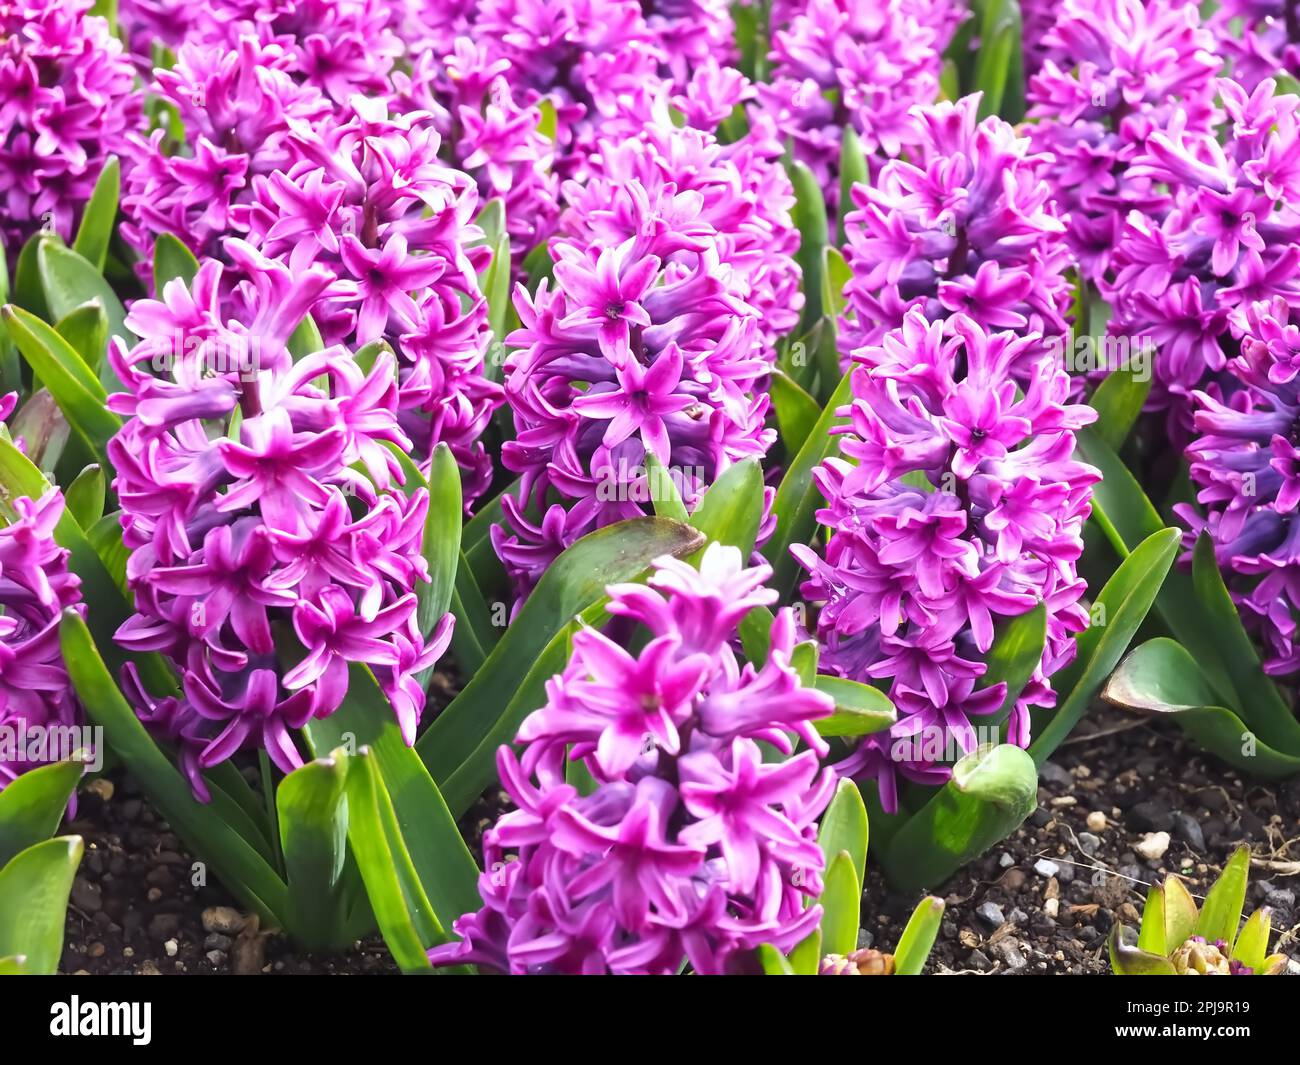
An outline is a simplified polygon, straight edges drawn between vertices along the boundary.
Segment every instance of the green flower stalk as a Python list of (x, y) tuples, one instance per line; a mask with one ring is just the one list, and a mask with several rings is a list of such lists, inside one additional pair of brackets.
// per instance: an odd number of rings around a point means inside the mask
[(1288, 957), (1281, 953), (1265, 956), (1272, 925), (1269, 908), (1257, 909), (1242, 927), (1241, 922), (1249, 871), (1250, 849), (1243, 845), (1235, 851), (1200, 908), (1181, 880), (1171, 874), (1162, 885), (1154, 885), (1148, 893), (1136, 942), (1131, 942), (1132, 931), (1116, 923), (1110, 939), (1111, 970), (1117, 975), (1278, 975), (1286, 969)]

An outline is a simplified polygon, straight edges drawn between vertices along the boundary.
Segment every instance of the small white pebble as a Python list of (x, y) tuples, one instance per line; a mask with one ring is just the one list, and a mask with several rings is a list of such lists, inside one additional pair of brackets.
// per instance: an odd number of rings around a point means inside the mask
[(1034, 869), (1040, 876), (1047, 877), (1055, 876), (1060, 867), (1056, 863), (1046, 859), (1040, 859), (1034, 864)]
[(1134, 847), (1135, 851), (1144, 858), (1150, 861), (1155, 861), (1162, 857), (1170, 846), (1171, 838), (1168, 832), (1161, 831), (1146, 834)]
[(1086, 821), (1087, 827), (1091, 832), (1098, 833), (1104, 831), (1107, 826), (1107, 819), (1104, 813), (1100, 811), (1093, 811), (1088, 814)]
[(168, 957), (174, 957), (177, 955), (179, 947), (176, 938), (168, 939), (164, 944), (164, 949)]
[(1059, 911), (1059, 907), (1060, 903), (1058, 898), (1049, 898), (1044, 903), (1043, 910), (1045, 915), (1053, 919), (1057, 918)]
[(1009, 868), (1015, 864), (1015, 860), (1008, 852), (1003, 852), (999, 860), (999, 864), (1001, 868)]

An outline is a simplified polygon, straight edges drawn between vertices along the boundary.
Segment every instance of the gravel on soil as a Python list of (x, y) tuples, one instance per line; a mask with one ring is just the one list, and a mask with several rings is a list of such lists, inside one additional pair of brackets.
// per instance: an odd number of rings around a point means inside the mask
[[(948, 905), (927, 972), (939, 974), (1098, 974), (1107, 972), (1106, 939), (1116, 919), (1136, 928), (1147, 887), (1171, 872), (1182, 874), (1194, 895), (1202, 897), (1237, 844), (1249, 841), (1255, 856), (1247, 908), (1272, 907), (1276, 949), (1300, 956), (1300, 781), (1257, 783), (1196, 750), (1172, 724), (1147, 723), (1101, 709), (1089, 717), (1042, 769), (1037, 809), (1019, 831), (937, 889)], [(68, 973), (391, 973), (396, 971), (380, 939), (367, 939), (342, 957), (298, 953), (283, 936), (256, 927), (215, 879), (195, 885), (193, 860), (124, 774), (118, 773), (87, 782), (81, 789), (76, 819), (67, 828), (86, 839), (86, 853), (72, 892), (61, 971)], [(918, 898), (889, 889), (869, 857), (860, 946), (892, 950)], [(505, 795), (494, 787), (462, 818), (461, 827), (477, 857), (483, 832), (508, 805)]]
[[(1277, 950), (1300, 957), (1300, 781), (1257, 782), (1199, 752), (1174, 725), (1136, 721), (1113, 711), (1097, 710), (1056, 753), (1040, 774), (1038, 807), (1018, 832), (936, 890), (948, 906), (927, 972), (941, 974), (1100, 974), (1108, 972), (1106, 940), (1116, 919), (1136, 929), (1148, 886), (1173, 872), (1182, 876), (1193, 894), (1201, 899), (1237, 845), (1249, 842), (1254, 856), (1246, 910), (1270, 906)], [(869, 857), (862, 927), (879, 950), (893, 948), (917, 900), (891, 892)], [(1290, 972), (1300, 974), (1300, 963), (1293, 961)]]

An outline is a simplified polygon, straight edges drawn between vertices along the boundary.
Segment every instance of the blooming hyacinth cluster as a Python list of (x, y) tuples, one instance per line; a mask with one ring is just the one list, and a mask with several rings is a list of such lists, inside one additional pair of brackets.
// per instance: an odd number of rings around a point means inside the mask
[(1157, 353), (1149, 410), (1166, 410), (1169, 435), (1180, 447), (1191, 433), (1191, 392), (1214, 386), (1245, 327), (1246, 310), (1254, 303), (1280, 296), (1292, 302), (1300, 297), (1300, 98), (1274, 95), (1274, 82), (1266, 81), (1249, 94), (1233, 80), (1221, 79), (1215, 84), (1223, 107), (1219, 122), (1208, 129), (1190, 128), (1179, 111), (1165, 130), (1149, 132), (1143, 152), (1130, 165), (1130, 174), (1168, 185), (1172, 199), (1163, 217), (1131, 212), (1112, 258), (1113, 282), (1102, 289), (1114, 306), (1108, 332), (1135, 342), (1152, 341)]
[(125, 236), (146, 255), (160, 232), (180, 234), (197, 255), (225, 263), (225, 296), (240, 277), (222, 243), (233, 232), (296, 272), (316, 266), (349, 283), (333, 286), (309, 309), (326, 343), (358, 347), (383, 339), (399, 354), (400, 418), (418, 460), (426, 459), (438, 442), (447, 442), (466, 475), (465, 498), (472, 503), (491, 480), (490, 461), (479, 439), (502, 394), (483, 374), (489, 328), (476, 274), (489, 250), (466, 248), (484, 236), (472, 222), (479, 200), (470, 178), (440, 160), (441, 141), (431, 115), (416, 111), (390, 117), (385, 102), (354, 95), (345, 105), (333, 105), (317, 88), (294, 81), (285, 52), (275, 43), (261, 44), (247, 34), (233, 47), (184, 45), (173, 70), (157, 72), (158, 91), (179, 108), (190, 138), (189, 154), (168, 154), (162, 130), (138, 145), (123, 206), (132, 223), (122, 225)]
[(502, 451), (504, 465), (523, 476), (518, 496), (504, 498), (507, 526), (495, 526), (492, 540), (525, 594), (558, 552), (592, 529), (648, 512), (656, 487), (647, 474), (647, 453), (654, 454), (691, 508), (707, 485), (736, 461), (765, 454), (775, 436), (764, 424), (769, 398), (754, 387), (772, 368), (758, 312), (748, 300), (771, 301), (794, 286), (788, 236), (767, 227), (734, 163), (718, 152), (710, 136), (691, 129), (668, 129), (637, 143), (603, 143), (597, 161), (604, 169), (587, 189), (569, 186), (562, 234), (553, 241), (554, 288), (544, 281), (532, 295), (520, 288), (515, 303), (524, 327), (509, 335), (505, 388), (518, 432)]
[(847, 259), (854, 275), (844, 290), (852, 316), (844, 323), (845, 351), (880, 342), (885, 333), (901, 324), (910, 309), (917, 308), (932, 322), (960, 312), (987, 329), (1012, 329), (1049, 338), (1064, 336), (1072, 288), (1065, 274), (1072, 261), (1049, 185), (1044, 179), (1045, 157), (1031, 153), (1029, 142), (996, 116), (978, 122), (979, 95), (912, 110), (917, 144), (907, 159), (890, 160), (873, 183), (852, 188), (857, 209), (847, 217)]
[(133, 52), (144, 60), (150, 59), (155, 42), (175, 48), (187, 44), (233, 51), (245, 35), (285, 57), (282, 68), (297, 82), (312, 85), (340, 104), (356, 92), (380, 96), (388, 90), (387, 76), (405, 49), (403, 38), (415, 33), (419, 23), (404, 0), (211, 0), (199, 6), (182, 0), (120, 0), (119, 16)]
[(530, 251), (553, 235), (559, 210), (554, 141), (541, 132), (542, 112), (538, 104), (521, 105), (508, 77), (510, 61), (493, 55), (492, 48), (466, 37), (457, 37), (440, 63), (432, 51), (422, 53), (411, 71), (395, 73), (396, 100), (403, 109), (427, 111), (434, 116), (444, 142), (452, 149), (456, 164), (475, 178), (481, 200), (500, 198), (504, 204), (514, 264), (517, 269)]
[(313, 129), (296, 125), (284, 143), (294, 162), (270, 174), (254, 176), (248, 202), (232, 209), (232, 218), (251, 244), (297, 273), (322, 268), (339, 280), (310, 307), (326, 345), (343, 344), (354, 349), (382, 339), (399, 354), (399, 419), (418, 460), (427, 458), (436, 444), (446, 442), (465, 473), (464, 497), (472, 503), (492, 479), (491, 462), (479, 437), (501, 399), (501, 388), (483, 375), (489, 335), (486, 304), (476, 276), (488, 254), (481, 229), (472, 222), (480, 203), (471, 179), (439, 160), (441, 140), (429, 116), (420, 112), (390, 116), (385, 104), (354, 96), (333, 122)]
[(554, 112), (554, 169), (561, 179), (584, 177), (588, 157), (595, 149), (606, 119), (617, 113), (623, 100), (660, 76), (682, 85), (696, 67), (710, 61), (728, 62), (732, 57), (734, 32), (727, 0), (481, 0), (446, 62), (452, 79), (462, 77), (471, 51), (480, 53), (470, 66), (503, 78), (517, 107), (532, 108), (545, 99)]
[(646, 21), (638, 0), (481, 0), (470, 35), (493, 60), (504, 63), (501, 70), (521, 106), (533, 106), (545, 97), (556, 111), (556, 164), (560, 178), (581, 177), (601, 116), (613, 109), (620, 94), (633, 91), (642, 81), (658, 75), (667, 59)]
[(812, 575), (801, 590), (808, 601), (822, 603), (817, 625), (822, 668), (861, 682), (886, 681), (900, 719), (889, 731), (869, 736), (838, 769), (846, 775), (876, 777), (885, 809), (896, 808), (898, 774), (923, 783), (940, 783), (949, 773), (943, 753), (977, 747), (973, 718), (993, 724), (1006, 696), (1005, 684), (980, 685), (997, 618), (1018, 616), (1044, 603), (1048, 632), (1044, 655), (1009, 714), (1008, 741), (1024, 746), (1029, 736), (1028, 708), (1055, 704), (1049, 678), (1074, 655), (1073, 635), (1087, 626), (1087, 613), (1078, 601), (1086, 589), (1075, 568), (1097, 472), (1074, 458), (1074, 430), (1096, 417), (1089, 408), (1068, 403), (1069, 377), (1055, 361), (1038, 353), (1037, 338), (987, 330), (964, 314), (932, 323), (916, 308), (881, 344), (855, 352), (851, 404), (839, 454), (816, 471), (816, 482), (827, 502), (817, 520), (831, 532), (822, 558), (805, 546), (791, 548)]
[(1094, 281), (1103, 279), (1128, 212), (1161, 213), (1168, 208), (1168, 193), (1147, 173), (1132, 174), (1128, 167), (1143, 151), (1148, 134), (1167, 125), (1177, 110), (1190, 130), (1207, 130), (1213, 122), (1213, 78), (1221, 66), (1212, 32), (1201, 25), (1197, 4), (1189, 0), (1065, 0), (1054, 24), (1041, 38), (1042, 66), (1029, 84), (1030, 117), (1040, 120), (1029, 127), (1033, 147), (1051, 158), (1049, 173), (1061, 215), (1069, 214), (1068, 240), (1084, 275)]
[(698, 128), (675, 129), (667, 112), (666, 82), (646, 87), (630, 106), (645, 113), (636, 117), (635, 133), (604, 139), (591, 159), (591, 175), (585, 183), (566, 182), (562, 232), (568, 239), (614, 246), (641, 235), (650, 219), (637, 188), (653, 203), (678, 197), (700, 208), (698, 216), (682, 228), (697, 242), (709, 239), (729, 286), (756, 314), (769, 358), (774, 358), (775, 343), (796, 328), (802, 307), (801, 272), (795, 259), (800, 237), (790, 214), (795, 201), (789, 178), (779, 164), (780, 150), (775, 138), (747, 137), (732, 145), (721, 145), (713, 134)]
[(1247, 625), (1258, 634), (1266, 651), (1265, 672), (1289, 679), (1300, 673), (1300, 646), (1296, 642), (1296, 620), (1300, 610), (1300, 448), (1300, 329), (1285, 299), (1279, 296), (1247, 307), (1240, 356), (1228, 366), (1237, 387), (1226, 401), (1202, 390), (1194, 393), (1196, 437), (1186, 451), (1201, 510), (1186, 504), (1175, 508), (1190, 528), (1185, 540), (1189, 551), (1200, 532), (1209, 533), (1216, 558)]
[(149, 138), (133, 137), (122, 202), (124, 216), (121, 233), (147, 263), (152, 261), (153, 241), (164, 232), (180, 238), (199, 258), (220, 255), (222, 238), (234, 232), (233, 207), (247, 201), (253, 177), (288, 167), (296, 159), (286, 142), (295, 123), (310, 128), (326, 122), (332, 111), (330, 101), (315, 87), (299, 85), (289, 73), (290, 61), (281, 48), (246, 35), (232, 47), (187, 43), (181, 47), (171, 70), (157, 69), (151, 91), (177, 110), (186, 132), (185, 146), (169, 144), (165, 129), (155, 129)]
[[(649, 585), (612, 586), (611, 612), (646, 628), (650, 640), (634, 654), (590, 628), (575, 635), (571, 663), (547, 684), (547, 704), (524, 720), (518, 736), (523, 758), (504, 745), (497, 756), (501, 780), (516, 806), (484, 835), (483, 908), (453, 924), (462, 941), (433, 949), (434, 964), (474, 963), (508, 974), (674, 974), (687, 962), (698, 974), (718, 974), (743, 966), (747, 953), (766, 942), (787, 951), (818, 927), (822, 869), (815, 822), (830, 799), (835, 777), (817, 761), (827, 748), (810, 723), (833, 710), (830, 698), (801, 684), (790, 662), (796, 630), (788, 608), (773, 621), (769, 659), (761, 669), (739, 664), (732, 650), (737, 625), (750, 609), (777, 597), (761, 587), (770, 567), (745, 568), (738, 549), (713, 544), (697, 569), (676, 559), (660, 559)], [(596, 783), (587, 795), (565, 782), (568, 757), (582, 761)], [(778, 748), (784, 760), (765, 759), (760, 742)], [(795, 737), (811, 748), (794, 755)]]
[(914, 105), (931, 103), (938, 94), (942, 55), (962, 14), (958, 5), (930, 0), (810, 0), (792, 12), (787, 26), (773, 21), (770, 83), (757, 86), (760, 106), (774, 118), (783, 136), (792, 139), (795, 157), (808, 164), (833, 205), (838, 193), (836, 174), (843, 128), (852, 125), (869, 155), (895, 156), (915, 142), (917, 131), (908, 114)]
[(43, 227), (68, 239), (108, 155), (123, 153), (127, 134), (139, 127), (143, 114), (132, 65), (103, 18), (89, 16), (92, 0), (0, 0), (0, 197), (0, 246), (12, 264), (23, 241)]
[(1264, 80), (1282, 74), (1300, 72), (1300, 12), (1294, 0), (1222, 0), (1210, 16), (1209, 24), (1216, 33), (1219, 52), (1229, 63), (1232, 76), (1248, 90), (1252, 90)]
[[(64, 500), (58, 489), (51, 489), (38, 502), (24, 497), (13, 501), (14, 520), (0, 531), (0, 693), (0, 727), (8, 736), (8, 743), (0, 743), (0, 791), (23, 772), (41, 763), (30, 760), (35, 748), (18, 747), (18, 736), (29, 731), (71, 727), (81, 724), (81, 711), (74, 695), (60, 651), (59, 624), (64, 609), (74, 607), (83, 614), (79, 578), (68, 570), (69, 552), (55, 544), (53, 530), (63, 512)], [(0, 407), (12, 407), (12, 395)]]
[[(338, 283), (320, 266), (293, 271), (233, 239), (226, 250), (245, 277), (234, 294), (244, 313), (227, 321), (220, 316), (223, 264), (206, 261), (189, 289), (180, 278), (166, 284), (161, 300), (136, 301), (126, 323), (143, 340), (129, 352), (115, 344), (109, 361), (127, 389), (110, 397), (109, 406), (127, 420), (110, 445), (136, 612), (117, 632), (117, 641), (130, 650), (163, 652), (182, 677), (183, 700), (138, 703), (142, 718), (179, 747), (196, 795), (207, 796), (200, 774), (242, 748), (262, 746), (286, 773), (302, 763), (290, 731), (336, 710), (347, 692), (349, 663), (368, 663), (391, 701), (405, 739), (412, 743), (425, 699), (414, 675), (433, 664), (450, 641), (450, 615), (423, 633), (417, 617), (416, 585), (429, 579), (420, 543), (429, 500), (425, 490), (402, 492), (400, 467), (388, 446), (409, 450), (412, 444), (398, 426), (397, 361), (385, 351), (364, 367), (342, 348), (331, 348), (292, 361), (284, 345), (306, 309)], [(307, 654), (294, 664), (279, 658), (277, 629), (296, 634)]]

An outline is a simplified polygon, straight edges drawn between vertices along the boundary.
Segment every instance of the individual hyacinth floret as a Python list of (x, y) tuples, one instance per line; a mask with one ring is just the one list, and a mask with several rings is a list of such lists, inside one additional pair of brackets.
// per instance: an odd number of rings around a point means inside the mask
[(1091, 409), (1068, 403), (1069, 377), (1057, 363), (1036, 353), (1036, 339), (986, 331), (964, 314), (933, 324), (916, 308), (880, 345), (856, 352), (850, 404), (839, 456), (829, 459), (814, 475), (827, 504), (817, 518), (831, 532), (822, 558), (805, 546), (792, 549), (811, 574), (802, 594), (821, 607), (816, 627), (823, 669), (861, 682), (886, 681), (900, 717), (893, 729), (867, 738), (839, 769), (847, 775), (876, 777), (886, 809), (896, 806), (897, 774), (928, 784), (947, 779), (949, 758), (977, 747), (976, 723), (1001, 709), (1006, 684), (980, 685), (998, 619), (1021, 615), (1043, 602), (1046, 608), (1046, 643), (1041, 663), (1009, 712), (1007, 740), (1022, 746), (1029, 742), (1028, 708), (1055, 704), (1049, 678), (1075, 654), (1072, 636), (1089, 623), (1080, 599), (1086, 589), (1075, 568), (1096, 471), (1074, 459), (1074, 429), (1094, 419)]
[(1029, 142), (998, 117), (978, 120), (979, 95), (913, 110), (919, 144), (909, 159), (889, 161), (870, 185), (853, 187), (856, 210), (847, 218), (847, 258), (854, 275), (845, 290), (851, 315), (847, 323), (843, 351), (879, 342), (884, 333), (900, 324), (909, 308), (920, 308), (931, 321), (962, 312), (987, 329), (1014, 329), (1051, 338), (1063, 337), (1073, 289), (1065, 274), (1071, 262), (1063, 221), (1058, 217), (1044, 173), (1045, 157), (1031, 153)]
[[(69, 552), (54, 541), (54, 529), (63, 513), (64, 500), (58, 489), (50, 489), (38, 502), (24, 497), (13, 501), (14, 520), (0, 530), (0, 690), (0, 790), (25, 771), (44, 763), (32, 759), (41, 745), (52, 762), (59, 753), (50, 742), (61, 731), (82, 725), (82, 715), (63, 662), (58, 627), (64, 610), (71, 607), (83, 614), (79, 578), (68, 570)], [(12, 405), (12, 397), (6, 397), (9, 403), (0, 402), (0, 410)], [(33, 742), (39, 732), (44, 743)]]
[[(138, 300), (126, 322), (143, 339), (129, 354), (115, 345), (109, 359), (127, 391), (110, 396), (109, 406), (127, 420), (110, 444), (136, 610), (116, 637), (129, 650), (163, 652), (182, 676), (183, 703), (139, 703), (141, 716), (183, 747), (180, 755), (197, 794), (206, 794), (199, 773), (246, 747), (263, 747), (286, 773), (302, 763), (290, 731), (336, 710), (347, 692), (350, 663), (369, 664), (390, 700), (406, 741), (413, 743), (425, 696), (413, 677), (436, 661), (450, 640), (451, 616), (422, 633), (417, 617), (416, 585), (429, 579), (420, 543), (429, 500), (425, 489), (402, 493), (400, 467), (388, 447), (411, 449), (398, 424), (396, 364), (390, 352), (380, 352), (367, 367), (336, 347), (292, 361), (284, 344), (308, 307), (336, 284), (322, 267), (292, 272), (236, 240), (225, 251), (249, 280), (240, 286), (246, 324), (220, 318), (222, 265), (204, 263), (190, 288), (179, 278), (166, 284), (162, 301)], [(294, 634), (305, 652), (290, 658)]]
[[(787, 951), (818, 927), (823, 857), (816, 841), (816, 821), (832, 795), (834, 776), (817, 763), (826, 746), (810, 724), (833, 710), (830, 698), (801, 684), (790, 662), (796, 631), (790, 610), (780, 611), (772, 626), (770, 655), (761, 669), (738, 661), (732, 648), (737, 625), (753, 607), (774, 602), (776, 594), (761, 587), (770, 567), (744, 568), (739, 550), (714, 544), (705, 553), (698, 569), (675, 559), (659, 559), (648, 585), (612, 586), (611, 612), (646, 628), (650, 640), (634, 654), (591, 628), (577, 634), (568, 668), (547, 683), (547, 704), (524, 720), (518, 736), (523, 758), (504, 745), (497, 756), (502, 783), (518, 809), (504, 815), (484, 836), (483, 909), (454, 922), (461, 941), (432, 950), (434, 964), (476, 963), (504, 973), (671, 974), (688, 962), (697, 974), (716, 974), (744, 967), (752, 950), (765, 942)], [(566, 783), (566, 760), (581, 760), (595, 783), (587, 795)], [(760, 743), (776, 748), (784, 758), (765, 758)], [(810, 748), (792, 753), (796, 737)]]
[(1213, 80), (1220, 67), (1213, 34), (1201, 24), (1196, 4), (1190, 0), (1066, 0), (1042, 40), (1043, 66), (1029, 84), (1030, 117), (1039, 120), (1028, 128), (1035, 149), (1050, 156), (1049, 173), (1061, 215), (1069, 214), (1068, 238), (1086, 278), (1103, 280), (1127, 213), (1134, 209), (1158, 215), (1168, 208), (1168, 194), (1151, 176), (1130, 174), (1128, 165), (1142, 153), (1147, 135), (1167, 123), (1175, 111), (1181, 112), (1190, 128), (1206, 129), (1213, 120)]
[(109, 155), (124, 153), (127, 134), (139, 128), (143, 110), (132, 65), (104, 19), (90, 16), (91, 0), (0, 0), (0, 243), (12, 266), (22, 242), (42, 227), (68, 239)]

